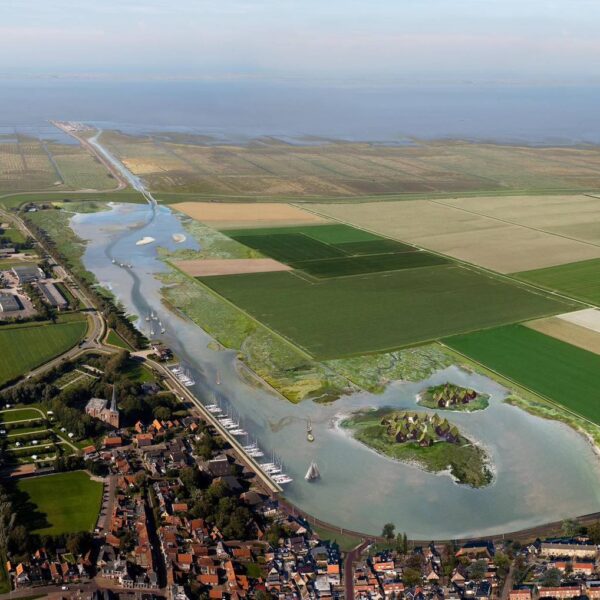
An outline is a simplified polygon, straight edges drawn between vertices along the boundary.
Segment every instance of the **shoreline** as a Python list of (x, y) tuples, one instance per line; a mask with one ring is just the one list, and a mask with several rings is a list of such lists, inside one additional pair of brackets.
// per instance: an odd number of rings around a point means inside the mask
[(497, 480), (497, 468), (491, 460), (491, 455), (486, 445), (478, 440), (467, 438), (460, 434), (468, 443), (462, 444), (461, 447), (470, 446), (484, 453), (483, 466), (489, 473), (491, 477), (489, 481), (483, 485), (477, 486), (459, 480), (452, 472), (451, 465), (444, 469), (436, 470), (429, 469), (426, 463), (412, 458), (403, 459), (395, 457), (380, 451), (366, 443), (356, 438), (351, 427), (342, 425), (344, 422), (350, 420), (356, 415), (380, 411), (382, 408), (371, 407), (350, 413), (338, 414), (333, 420), (333, 429), (337, 432), (359, 444), (363, 447), (379, 456), (397, 463), (400, 463), (419, 470), (433, 476), (448, 476), (456, 486), (465, 486), (475, 490), (479, 490), (486, 489), (494, 485)]

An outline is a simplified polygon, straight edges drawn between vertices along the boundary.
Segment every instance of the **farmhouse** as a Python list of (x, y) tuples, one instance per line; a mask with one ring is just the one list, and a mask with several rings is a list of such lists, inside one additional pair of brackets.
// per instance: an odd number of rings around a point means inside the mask
[(20, 285), (33, 282), (41, 279), (44, 275), (43, 271), (39, 267), (30, 265), (25, 265), (23, 266), (17, 266), (12, 268), (12, 271)]
[(90, 399), (85, 408), (86, 414), (103, 421), (115, 428), (119, 428), (119, 413), (116, 398), (116, 388), (113, 386), (112, 398), (109, 405), (109, 400), (98, 398), (94, 398)]
[(21, 310), (21, 306), (20, 302), (16, 296), (11, 294), (0, 294), (0, 312), (5, 313), (17, 311)]
[(39, 282), (37, 286), (47, 304), (60, 310), (64, 310), (68, 307), (68, 303), (57, 287), (52, 282), (44, 283)]

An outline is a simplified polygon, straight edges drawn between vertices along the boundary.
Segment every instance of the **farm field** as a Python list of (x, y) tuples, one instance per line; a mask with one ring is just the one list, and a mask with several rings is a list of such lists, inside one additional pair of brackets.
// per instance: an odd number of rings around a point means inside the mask
[(306, 145), (286, 143), (273, 138), (260, 138), (246, 145), (223, 145), (205, 136), (160, 134), (137, 137), (114, 131), (104, 131), (101, 141), (137, 175), (141, 176), (152, 191), (197, 193), (199, 201), (211, 196), (233, 197), (328, 198), (396, 194), (452, 194), (459, 192), (553, 191), (576, 190), (588, 191), (600, 188), (600, 156), (596, 148), (546, 148), (455, 142), (416, 142), (412, 145), (393, 147), (362, 143), (332, 142)]
[(46, 476), (24, 479), (18, 482), (18, 490), (23, 496), (20, 510), (29, 510), (28, 520), (34, 533), (54, 535), (83, 531), (91, 531), (94, 527), (99, 512), (103, 489), (103, 483), (94, 481), (83, 471), (66, 472)]
[(316, 277), (327, 277), (344, 276), (438, 265), (448, 263), (446, 259), (419, 250), (413, 246), (390, 240), (341, 224), (243, 230), (223, 230), (227, 235), (238, 242)]
[(79, 145), (41, 139), (37, 131), (31, 130), (28, 134), (0, 135), (0, 193), (10, 193), (35, 190), (51, 190), (94, 189), (103, 190), (115, 188), (117, 184), (100, 162)]
[(533, 321), (526, 323), (527, 327), (556, 339), (600, 355), (600, 333), (566, 320), (558, 316)]
[(172, 264), (186, 274), (193, 277), (200, 276), (223, 275), (263, 272), (286, 271), (292, 268), (289, 266), (269, 258), (258, 258), (254, 259), (192, 259), (188, 260), (172, 261)]
[(589, 260), (542, 269), (531, 270), (514, 274), (517, 278), (551, 290), (555, 290), (561, 293), (595, 305), (600, 305), (600, 260)]
[(34, 368), (75, 346), (83, 337), (87, 329), (87, 322), (84, 317), (80, 317), (76, 320), (60, 320), (55, 324), (45, 322), (10, 325), (0, 327), (0, 354), (4, 357), (0, 364), (0, 385), (27, 373)]
[(276, 203), (225, 203), (203, 202), (183, 202), (170, 205), (175, 209), (189, 216), (194, 219), (205, 223), (217, 228), (255, 227), (273, 225), (286, 225), (319, 223), (326, 222), (324, 218), (302, 209), (288, 204)]
[(600, 243), (600, 196), (589, 194), (581, 195), (539, 195), (453, 198), (440, 201), (444, 204), (496, 219), (504, 220), (517, 224), (595, 244)]
[(344, 203), (312, 204), (311, 208), (321, 214), (367, 230), (431, 250), (502, 273), (510, 273), (540, 268), (600, 257), (600, 247), (580, 241), (506, 222), (450, 206), (440, 201), (418, 200), (408, 200), (380, 203)]
[(598, 390), (600, 386), (600, 356), (546, 335), (522, 325), (509, 325), (502, 327), (453, 337), (443, 340), (448, 346), (532, 391), (562, 406), (595, 423), (600, 425), (600, 402), (598, 398)]
[(319, 359), (330, 358), (390, 350), (468, 331), (565, 312), (570, 308), (567, 304), (455, 265), (448, 265), (320, 280), (314, 283), (291, 272), (222, 276), (200, 278), (203, 283), (234, 304)]

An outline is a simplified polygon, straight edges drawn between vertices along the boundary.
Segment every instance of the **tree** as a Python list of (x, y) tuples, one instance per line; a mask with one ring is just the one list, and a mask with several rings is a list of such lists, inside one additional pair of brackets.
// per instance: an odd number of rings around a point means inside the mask
[(507, 574), (510, 568), (511, 561), (508, 555), (502, 552), (497, 552), (494, 558), (494, 563), (497, 568), (499, 577), (504, 578)]
[(573, 537), (581, 532), (581, 528), (577, 520), (573, 519), (565, 519), (562, 523), (561, 528), (563, 532), (566, 537)]
[(541, 579), (542, 586), (547, 587), (557, 587), (561, 584), (562, 575), (560, 570), (556, 568), (549, 568), (544, 574)]
[(392, 523), (386, 523), (383, 528), (382, 533), (382, 538), (383, 536), (386, 540), (390, 541), (394, 539), (395, 531), (395, 525)]
[(471, 563), (467, 569), (468, 574), (470, 578), (476, 581), (481, 581), (484, 577), (487, 572), (487, 562), (481, 559), (475, 561)]
[(589, 537), (591, 542), (596, 545), (600, 544), (600, 521), (596, 521), (595, 523), (591, 524), (588, 528), (587, 533)]
[(403, 580), (407, 587), (412, 587), (418, 585), (422, 580), (422, 574), (420, 570), (412, 568), (406, 568), (403, 572)]

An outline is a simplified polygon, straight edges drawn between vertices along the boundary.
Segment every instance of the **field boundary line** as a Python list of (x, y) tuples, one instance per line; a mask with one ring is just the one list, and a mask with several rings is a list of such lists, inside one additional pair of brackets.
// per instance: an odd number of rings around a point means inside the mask
[(517, 388), (525, 391), (546, 402), (552, 406), (561, 410), (596, 427), (600, 427), (600, 424), (596, 423), (588, 418), (565, 406), (532, 389), (527, 386), (520, 383), (509, 376), (505, 375), (493, 368), (492, 368), (447, 344), (441, 340), (437, 340), (439, 344), (446, 349), (457, 354), (465, 359), (497, 376), (498, 377), (508, 382)]

